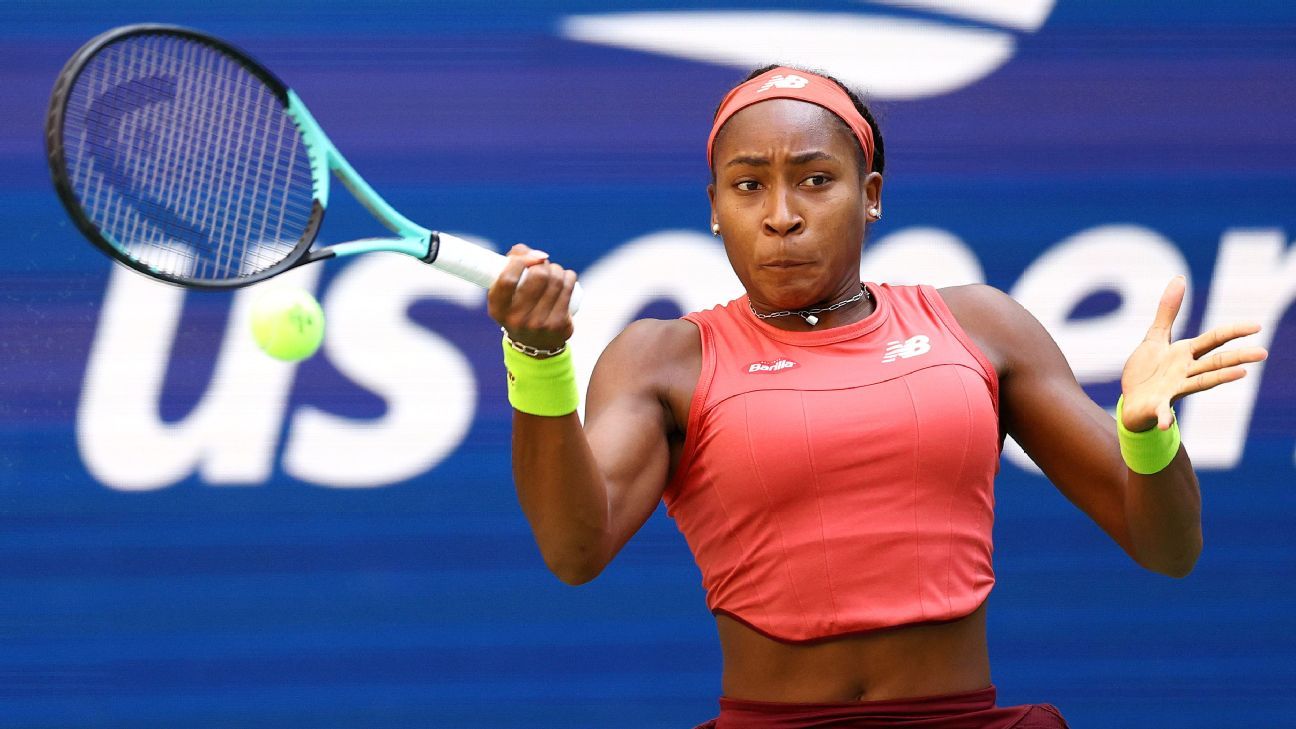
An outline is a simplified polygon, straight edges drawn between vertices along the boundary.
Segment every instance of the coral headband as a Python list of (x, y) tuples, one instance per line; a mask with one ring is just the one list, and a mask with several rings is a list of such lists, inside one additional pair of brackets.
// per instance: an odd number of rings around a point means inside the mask
[(819, 75), (796, 69), (778, 67), (744, 82), (731, 90), (720, 105), (707, 144), (708, 164), (713, 166), (713, 147), (718, 132), (729, 119), (740, 110), (763, 101), (780, 98), (801, 100), (823, 107), (843, 120), (852, 130), (864, 153), (864, 171), (871, 172), (874, 149), (874, 141), (871, 127), (858, 111), (845, 91), (831, 80)]

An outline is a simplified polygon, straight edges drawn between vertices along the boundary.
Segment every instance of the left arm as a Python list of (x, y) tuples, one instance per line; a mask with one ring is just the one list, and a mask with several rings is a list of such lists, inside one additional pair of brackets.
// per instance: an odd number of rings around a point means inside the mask
[[(1202, 548), (1199, 488), (1191, 462), (1182, 446), (1169, 464), (1157, 473), (1143, 476), (1129, 469), (1122, 458), (1113, 418), (1084, 393), (1055, 342), (1033, 316), (1005, 294), (987, 286), (965, 286), (941, 291), (963, 328), (984, 348), (1000, 374), (1000, 422), (1064, 496), (1087, 514), (1142, 567), (1174, 577), (1186, 576), (1192, 569)], [(1264, 359), (1264, 349), (1254, 347), (1209, 354), (1220, 345), (1259, 330), (1256, 325), (1235, 325), (1218, 328), (1191, 339), (1170, 343), (1169, 332), (1183, 298), (1185, 283), (1176, 277), (1164, 293), (1154, 323), (1126, 365), (1122, 378), (1124, 424), (1132, 432), (1169, 427), (1173, 420), (1170, 404), (1178, 398), (1244, 377), (1243, 364)]]

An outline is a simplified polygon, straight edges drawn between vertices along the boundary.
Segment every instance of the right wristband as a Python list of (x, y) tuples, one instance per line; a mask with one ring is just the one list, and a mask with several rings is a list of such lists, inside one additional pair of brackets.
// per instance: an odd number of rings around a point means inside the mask
[(514, 350), (506, 333), (503, 340), (504, 363), (507, 371), (508, 395), (511, 404), (517, 411), (540, 416), (563, 416), (578, 410), (579, 398), (570, 348), (564, 348), (560, 354), (543, 359), (538, 359)]
[(1131, 471), (1144, 475), (1151, 475), (1163, 470), (1176, 456), (1182, 441), (1176, 417), (1168, 430), (1163, 431), (1155, 426), (1147, 431), (1135, 432), (1128, 430), (1123, 423), (1123, 395), (1118, 399), (1116, 418), (1118, 438), (1123, 459)]

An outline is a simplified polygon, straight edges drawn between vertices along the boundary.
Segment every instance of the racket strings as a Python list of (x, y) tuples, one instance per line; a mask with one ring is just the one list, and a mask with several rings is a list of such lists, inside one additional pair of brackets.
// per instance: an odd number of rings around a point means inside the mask
[(223, 52), (196, 40), (165, 34), (135, 35), (105, 47), (85, 65), (67, 100), (63, 137), (68, 178), (85, 213), (123, 255), (159, 272), (192, 280), (228, 280), (255, 274), (279, 263), (294, 251), (313, 218), (313, 181), (308, 155), (297, 131), (277, 96), (256, 76)]

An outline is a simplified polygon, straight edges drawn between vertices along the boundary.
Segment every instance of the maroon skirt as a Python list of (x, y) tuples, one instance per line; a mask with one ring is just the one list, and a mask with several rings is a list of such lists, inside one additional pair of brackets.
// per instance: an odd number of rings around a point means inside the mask
[(991, 686), (981, 690), (925, 697), (844, 703), (776, 703), (720, 698), (720, 716), (701, 725), (696, 729), (893, 729), (900, 726), (906, 729), (1067, 729), (1067, 724), (1055, 707), (1047, 704), (996, 707), (996, 689)]

